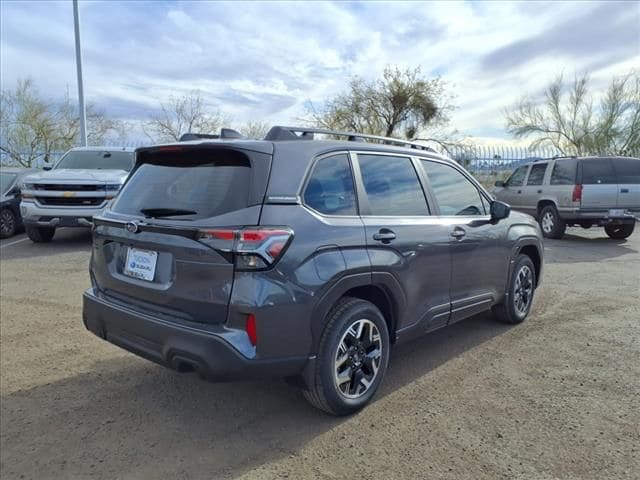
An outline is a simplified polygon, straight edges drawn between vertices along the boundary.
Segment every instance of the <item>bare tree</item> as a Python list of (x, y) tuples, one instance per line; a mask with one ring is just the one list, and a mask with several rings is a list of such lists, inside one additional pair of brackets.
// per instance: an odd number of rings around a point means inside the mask
[[(78, 144), (79, 136), (79, 118), (77, 110), (67, 92), (60, 102), (47, 100), (41, 97), (33, 81), (29, 78), (18, 81), (15, 90), (2, 91), (0, 111), (0, 150), (13, 162), (26, 167), (32, 166), (37, 159), (42, 158), (47, 161), (53, 151), (64, 151)], [(88, 139), (91, 144), (99, 145), (116, 136), (122, 140), (125, 134), (122, 121), (109, 118), (90, 102), (87, 106)]]
[(250, 121), (238, 127), (238, 131), (244, 136), (248, 138), (255, 139), (264, 139), (271, 126), (268, 122), (254, 121)]
[(170, 97), (167, 102), (161, 103), (161, 111), (149, 119), (144, 126), (145, 133), (153, 142), (169, 142), (178, 141), (183, 133), (213, 133), (220, 129), (227, 120), (225, 116), (218, 110), (209, 110), (205, 104), (200, 91), (193, 91), (181, 97)]
[(448, 114), (453, 108), (445, 91), (445, 84), (441, 78), (429, 79), (421, 77), (420, 68), (402, 70), (397, 67), (386, 67), (380, 80), (370, 81), (357, 77), (351, 79), (348, 90), (327, 101), (324, 108), (319, 110), (311, 103), (309, 107), (310, 123), (326, 128), (357, 131), (363, 133), (389, 136), (400, 134), (412, 139), (419, 132), (428, 126), (441, 125), (448, 123)]
[(576, 76), (571, 86), (567, 88), (561, 74), (546, 89), (543, 102), (537, 102), (529, 97), (523, 98), (510, 112), (506, 112), (507, 130), (517, 138), (533, 137), (531, 149), (549, 144), (564, 154), (623, 154), (640, 150), (640, 76), (636, 73), (613, 78), (599, 103), (596, 107), (589, 90), (589, 77), (586, 73), (581, 76)]

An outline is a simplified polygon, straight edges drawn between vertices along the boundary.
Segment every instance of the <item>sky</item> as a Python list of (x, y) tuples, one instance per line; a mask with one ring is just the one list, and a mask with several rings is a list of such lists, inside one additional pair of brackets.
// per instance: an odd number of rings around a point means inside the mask
[[(308, 101), (320, 107), (326, 99), (344, 90), (354, 74), (369, 80), (379, 78), (385, 66), (420, 67), (425, 77), (442, 76), (457, 108), (451, 116), (451, 128), (482, 143), (505, 142), (509, 137), (504, 128), (504, 111), (525, 94), (540, 98), (545, 86), (560, 72), (568, 78), (589, 70), (594, 91), (603, 91), (611, 77), (640, 68), (640, 1), (462, 2), (303, 2), (111, 1), (79, 1), (85, 97), (111, 116), (131, 121), (147, 119), (167, 97), (200, 89), (207, 104), (228, 114), (236, 125), (249, 121), (265, 121), (271, 124), (290, 124), (304, 116)], [(0, 79), (3, 89), (12, 89), (20, 78), (32, 77), (43, 95), (60, 98), (68, 88), (71, 95), (77, 95), (72, 1), (0, 1)]]

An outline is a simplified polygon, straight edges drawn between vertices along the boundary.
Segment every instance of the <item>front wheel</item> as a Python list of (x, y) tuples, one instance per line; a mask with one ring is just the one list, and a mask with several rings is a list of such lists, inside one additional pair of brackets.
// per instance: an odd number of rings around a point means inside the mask
[(566, 229), (566, 222), (560, 218), (556, 208), (552, 205), (547, 205), (541, 210), (539, 220), (540, 226), (544, 237), (554, 239), (559, 239), (563, 237)]
[(29, 239), (36, 243), (45, 243), (51, 241), (55, 233), (55, 227), (44, 227), (32, 226), (26, 225), (26, 232)]
[(383, 379), (388, 363), (390, 343), (388, 330), (384, 317), (376, 306), (367, 301), (347, 297), (340, 300), (327, 317), (327, 323), (321, 339), (312, 383), (304, 393), (306, 398), (313, 406), (333, 415), (339, 416), (351, 414), (362, 408), (371, 400)]
[(515, 324), (523, 322), (529, 314), (532, 304), (535, 290), (536, 280), (536, 275), (533, 263), (529, 256), (522, 254), (517, 257), (512, 272), (508, 293), (503, 302), (492, 309), (494, 314), (502, 323)]
[(627, 223), (618, 225), (608, 225), (604, 226), (606, 234), (611, 238), (614, 239), (625, 239), (630, 236), (633, 232), (635, 227), (635, 222), (631, 223)]
[(0, 238), (8, 238), (14, 235), (16, 231), (17, 225), (17, 220), (15, 215), (13, 211), (9, 208), (5, 208), (0, 211)]

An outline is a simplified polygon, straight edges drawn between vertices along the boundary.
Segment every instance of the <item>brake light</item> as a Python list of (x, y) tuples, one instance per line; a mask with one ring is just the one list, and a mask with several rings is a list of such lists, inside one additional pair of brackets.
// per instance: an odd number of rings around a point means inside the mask
[(580, 184), (578, 184), (574, 186), (572, 197), (572, 201), (575, 202), (581, 202), (583, 186)]
[(255, 316), (253, 314), (249, 314), (247, 318), (246, 323), (245, 329), (252, 345), (255, 346), (257, 345), (257, 329)]
[(242, 270), (252, 270), (269, 268), (280, 258), (293, 237), (293, 231), (287, 227), (247, 227), (239, 229), (205, 229), (198, 231), (197, 240), (215, 249), (224, 252), (229, 252), (235, 254), (235, 261), (236, 267)]

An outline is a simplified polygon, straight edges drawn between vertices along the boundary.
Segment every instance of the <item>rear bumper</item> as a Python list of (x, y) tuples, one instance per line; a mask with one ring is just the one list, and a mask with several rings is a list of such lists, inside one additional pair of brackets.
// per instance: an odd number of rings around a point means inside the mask
[(592, 221), (599, 224), (620, 223), (624, 223), (640, 219), (640, 210), (632, 209), (634, 210), (625, 209), (625, 213), (624, 216), (609, 217), (609, 209), (559, 209), (559, 214), (563, 220), (580, 222), (581, 221)]
[[(242, 347), (244, 333), (217, 326), (219, 332), (195, 328), (146, 315), (112, 303), (96, 296), (93, 289), (88, 289), (83, 296), (83, 321), (86, 328), (99, 337), (142, 357), (178, 371), (195, 371), (204, 378), (215, 381), (222, 381), (262, 377), (284, 377), (300, 375), (309, 357), (294, 357), (262, 359), (248, 356), (240, 351), (247, 349)], [(238, 349), (233, 343), (238, 343)]]
[(47, 227), (92, 227), (92, 216), (100, 214), (105, 207), (95, 208), (51, 207), (45, 207), (33, 202), (23, 201), (20, 206), (20, 209), (24, 224), (29, 225)]

